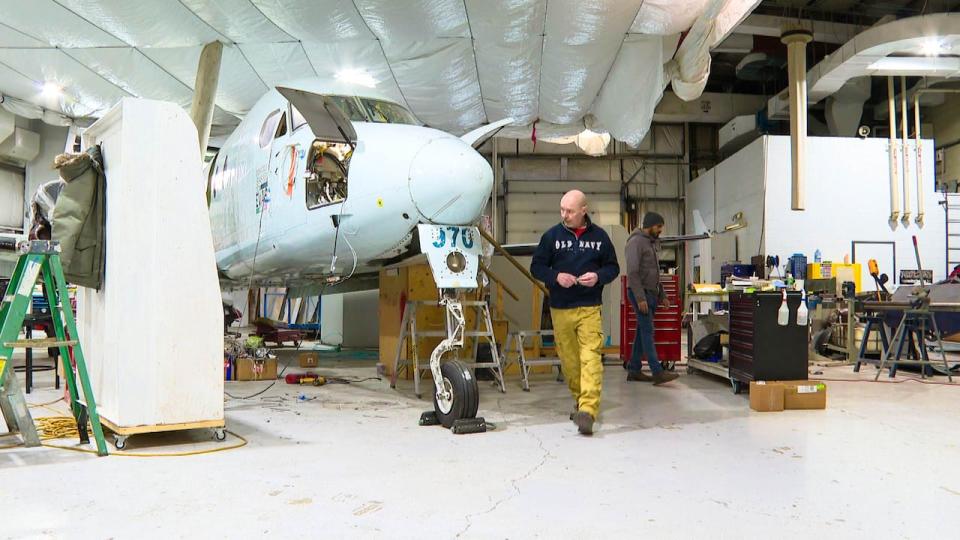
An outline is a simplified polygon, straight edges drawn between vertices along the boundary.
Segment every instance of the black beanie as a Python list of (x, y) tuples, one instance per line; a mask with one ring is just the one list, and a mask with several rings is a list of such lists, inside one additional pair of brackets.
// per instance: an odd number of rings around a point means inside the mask
[(655, 212), (647, 212), (644, 216), (642, 223), (642, 228), (644, 229), (665, 223), (664, 218), (659, 214)]

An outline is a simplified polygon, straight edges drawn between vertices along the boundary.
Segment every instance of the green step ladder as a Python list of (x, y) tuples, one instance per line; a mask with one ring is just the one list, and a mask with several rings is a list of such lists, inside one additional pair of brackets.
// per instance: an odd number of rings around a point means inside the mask
[[(26, 447), (40, 446), (36, 427), (27, 407), (25, 398), (14, 372), (11, 360), (14, 348), (33, 347), (58, 347), (70, 398), (70, 409), (77, 422), (79, 439), (83, 443), (90, 443), (87, 428), (88, 419), (94, 433), (98, 455), (105, 457), (108, 453), (81, 346), (77, 340), (78, 334), (61, 263), (59, 243), (48, 241), (25, 241), (18, 244), (19, 257), (16, 267), (0, 304), (0, 408), (10, 432), (20, 434)], [(56, 337), (37, 340), (18, 340), (19, 333), (32, 300), (35, 285), (41, 274)], [(80, 398), (77, 382), (78, 377), (84, 400)], [(73, 353), (75, 368), (71, 365), (70, 349)]]

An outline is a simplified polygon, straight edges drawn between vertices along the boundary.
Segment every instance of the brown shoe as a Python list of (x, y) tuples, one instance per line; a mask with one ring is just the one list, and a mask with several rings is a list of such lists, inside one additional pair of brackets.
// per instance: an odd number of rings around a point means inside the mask
[(654, 375), (652, 379), (653, 381), (653, 385), (658, 386), (667, 383), (676, 379), (680, 376), (676, 373), (667, 371), (662, 371), (659, 373)]
[(594, 417), (590, 414), (584, 411), (579, 411), (574, 415), (573, 422), (577, 425), (579, 433), (585, 435), (592, 435), (593, 433)]
[(654, 379), (641, 371), (632, 372), (634, 371), (628, 373), (626, 380), (628, 381), (641, 382), (652, 382)]

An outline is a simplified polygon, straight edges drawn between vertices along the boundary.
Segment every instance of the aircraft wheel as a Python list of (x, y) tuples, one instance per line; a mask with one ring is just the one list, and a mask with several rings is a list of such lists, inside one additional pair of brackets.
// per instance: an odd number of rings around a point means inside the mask
[(445, 428), (451, 428), (455, 420), (466, 418), (475, 418), (478, 410), (479, 402), (479, 389), (476, 379), (467, 367), (459, 361), (450, 361), (441, 365), (442, 382), (444, 389), (449, 395), (449, 399), (443, 398), (439, 400), (434, 391), (434, 405), (437, 417)]

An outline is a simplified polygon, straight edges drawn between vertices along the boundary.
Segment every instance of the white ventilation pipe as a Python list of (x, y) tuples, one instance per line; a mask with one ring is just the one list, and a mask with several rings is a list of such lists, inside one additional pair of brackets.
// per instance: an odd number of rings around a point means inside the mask
[(918, 226), (923, 227), (924, 223), (924, 195), (922, 177), (922, 160), (920, 115), (919, 98), (919, 92), (914, 94), (913, 102), (914, 110), (915, 136), (916, 154), (917, 197), (917, 214), (915, 219)]
[(907, 99), (906, 76), (900, 76), (901, 96), (901, 129), (902, 135), (901, 152), (903, 163), (903, 203), (902, 222), (905, 228), (910, 225), (910, 212), (911, 206), (910, 197), (909, 158), (909, 145)]
[(889, 140), (890, 172), (891, 208), (891, 213), (889, 219), (891, 226), (895, 228), (899, 218), (900, 199), (899, 195), (897, 153), (896, 126), (896, 116), (894, 96), (894, 81), (892, 76), (888, 76), (887, 86), (888, 92)]
[(781, 42), (787, 45), (788, 55), (791, 143), (792, 173), (791, 209), (797, 211), (805, 210), (805, 147), (807, 131), (807, 113), (806, 60), (805, 46), (812, 40), (812, 34), (809, 30), (801, 28), (787, 30), (781, 34)]
[(923, 164), (921, 138), (920, 110), (919, 99), (920, 94), (931, 93), (960, 93), (960, 89), (946, 89), (924, 88), (915, 92), (913, 98), (915, 133), (916, 155), (917, 181), (917, 213), (915, 221), (919, 226), (923, 226), (925, 216), (924, 209)]

